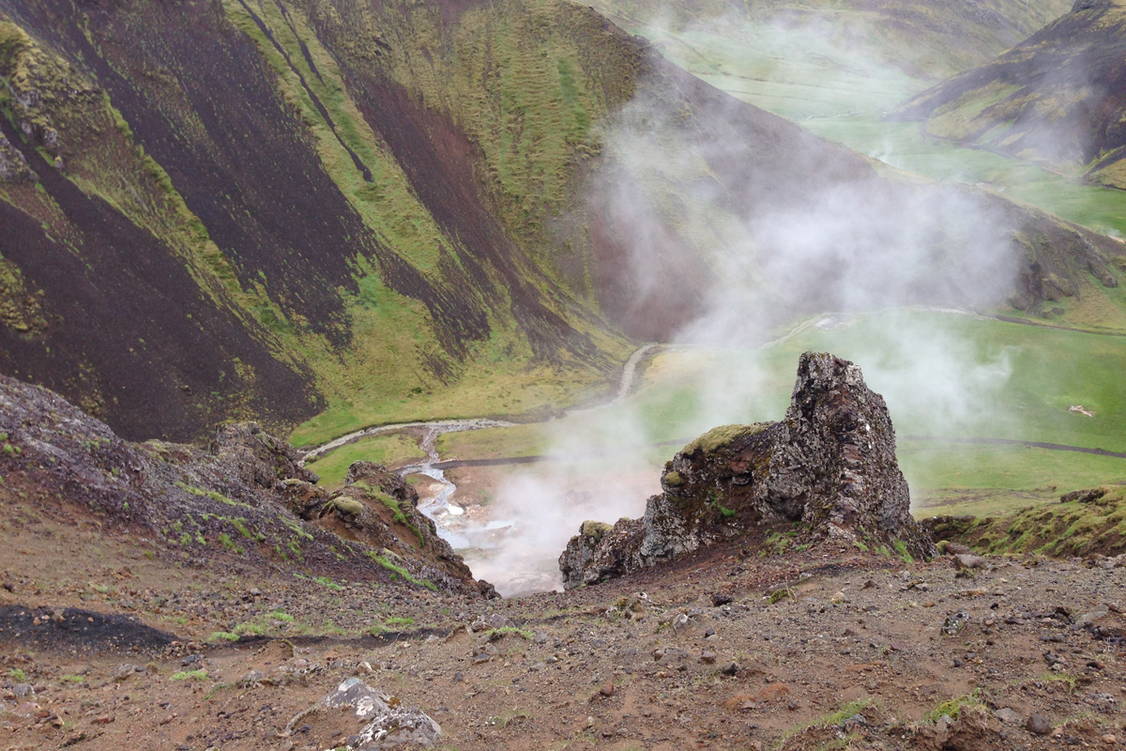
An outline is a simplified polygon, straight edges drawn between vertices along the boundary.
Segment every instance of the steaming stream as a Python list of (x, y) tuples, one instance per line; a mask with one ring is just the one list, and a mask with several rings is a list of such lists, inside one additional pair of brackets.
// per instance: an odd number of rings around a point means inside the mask
[[(414, 474), (421, 474), (435, 481), (440, 488), (433, 496), (420, 498), (419, 510), (435, 522), (439, 535), (457, 551), (472, 548), (483, 550), (495, 549), (500, 543), (499, 537), (514, 524), (511, 520), (499, 519), (477, 520), (467, 517), (465, 508), (453, 501), (457, 485), (447, 478), (443, 469), (434, 465), (441, 460), (435, 445), (438, 437), (447, 433), (511, 426), (516, 423), (494, 420), (478, 419), (414, 424), (428, 428), (419, 445), (428, 457), (423, 463), (405, 466), (397, 471), (402, 478)], [(612, 399), (596, 406), (570, 410), (563, 414), (584, 413), (606, 408), (619, 402), (630, 394), (636, 382), (638, 366), (645, 355), (660, 345), (647, 344), (634, 351), (623, 367), (617, 391)], [(398, 431), (406, 426), (386, 426)], [(359, 431), (363, 436), (373, 434)]]

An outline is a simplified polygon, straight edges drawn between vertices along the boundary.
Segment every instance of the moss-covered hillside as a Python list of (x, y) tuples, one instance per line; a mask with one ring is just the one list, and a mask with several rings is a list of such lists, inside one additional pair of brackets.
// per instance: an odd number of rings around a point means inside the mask
[[(253, 416), (305, 445), (383, 421), (523, 412), (561, 403), (606, 381), (632, 348), (626, 337), (659, 338), (691, 320), (716, 277), (714, 253), (724, 251), (674, 208), (706, 182), (724, 197), (715, 208), (751, 206), (765, 224), (779, 207), (801, 211), (825, 184), (859, 181), (888, 196), (932, 188), (881, 177), (865, 159), (725, 94), (676, 68), (587, 7), (556, 0), (470, 0), (442, 3), (346, 0), (127, 0), (94, 4), (68, 0), (16, 0), (0, 9), (0, 372), (54, 388), (128, 437), (191, 438), (223, 419)], [(1011, 239), (1026, 262), (1013, 294), (1026, 309), (1071, 294), (1094, 272), (1100, 283), (1115, 283), (1112, 260), (1120, 245), (991, 197), (1012, 225)], [(636, 97), (676, 124), (700, 173), (656, 179), (606, 163), (604, 123)], [(624, 246), (640, 228), (589, 199), (593, 173), (664, 193), (673, 209), (655, 219), (645, 263), (662, 283), (640, 290)], [(937, 254), (964, 252), (956, 234), (931, 238)], [(697, 148), (708, 143), (732, 144), (727, 152)]]
[(1126, 60), (1126, 0), (1076, 0), (1072, 11), (989, 63), (963, 73), (915, 97), (901, 108), (902, 116), (924, 120), (927, 133), (1031, 160), (1045, 162), (1084, 175), (1090, 181), (1126, 190)]
[(1126, 552), (1126, 489), (1120, 486), (1109, 486), (1071, 492), (1062, 496), (1058, 504), (1035, 506), (1002, 517), (935, 517), (924, 522), (938, 539), (955, 541), (989, 553), (1025, 553), (1036, 552), (1053, 556), (1116, 555)]
[(450, 4), (238, 0), (172, 3), (131, 0), (110, 4), (21, 0), (0, 7), (0, 214), (5, 231), (0, 238), (0, 370), (62, 390), (129, 436), (188, 437), (225, 416), (251, 413), (292, 425), (328, 407), (346, 425), (352, 405), (383, 405), (384, 411), (471, 378), (511, 393), (544, 374), (528, 366), (546, 362), (563, 377), (517, 404), (477, 394), (495, 412), (534, 406), (600, 379), (625, 353), (623, 340), (607, 332), (591, 301), (586, 248), (557, 241), (547, 226), (572, 203), (573, 184), (592, 150), (591, 123), (629, 97), (640, 51), (630, 39), (589, 10), (550, 1)]

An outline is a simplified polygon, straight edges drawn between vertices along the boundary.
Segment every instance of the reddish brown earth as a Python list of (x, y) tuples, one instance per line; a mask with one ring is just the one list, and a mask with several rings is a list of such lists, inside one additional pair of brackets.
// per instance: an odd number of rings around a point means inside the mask
[[(358, 729), (346, 715), (313, 713), (289, 739), (277, 736), (289, 720), (352, 675), (429, 713), (445, 730), (440, 748), (571, 748), (996, 749), (1121, 748), (1125, 730), (1126, 618), (1118, 611), (1126, 598), (1122, 560), (1054, 561), (1025, 558), (992, 559), (963, 579), (948, 558), (917, 564), (841, 550), (823, 550), (765, 558), (729, 547), (615, 582), (561, 594), (487, 602), (419, 594), (399, 598), (359, 580), (334, 591), (222, 558), (182, 562), (149, 541), (112, 533), (87, 516), (65, 524), (19, 504), (6, 514), (0, 532), (11, 544), (0, 545), (1, 732), (5, 749), (112, 749), (140, 742), (152, 747), (193, 749), (330, 748)], [(90, 639), (81, 648), (59, 636), (13, 638), (8, 604), (122, 613), (176, 635), (177, 643), (166, 649), (119, 650)], [(208, 634), (280, 609), (296, 619), (272, 629), (279, 639), (203, 645)], [(976, 697), (949, 726), (924, 719), (944, 701), (969, 694)], [(465, 629), (480, 615), (526, 630), (494, 639)], [(379, 639), (357, 633), (388, 617), (416, 619)], [(1034, 712), (1048, 718), (1049, 736), (1033, 735), (1023, 725)], [(941, 633), (945, 618), (959, 611), (970, 616), (954, 636)], [(46, 635), (60, 630), (49, 616), (28, 632)], [(175, 672), (206, 669), (206, 678), (173, 680)], [(32, 685), (35, 694), (16, 698), (17, 683)], [(784, 586), (790, 594), (772, 604), (766, 596)], [(847, 717), (831, 717), (845, 705)]]

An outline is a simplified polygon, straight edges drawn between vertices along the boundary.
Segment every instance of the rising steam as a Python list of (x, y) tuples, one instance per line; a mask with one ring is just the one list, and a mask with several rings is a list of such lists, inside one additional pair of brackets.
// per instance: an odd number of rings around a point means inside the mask
[[(672, 321), (662, 333), (684, 367), (677, 400), (657, 408), (639, 398), (564, 419), (552, 433), (552, 463), (514, 475), (499, 488), (492, 515), (513, 520), (518, 529), (500, 550), (467, 562), (507, 595), (557, 582), (556, 558), (584, 518), (610, 522), (643, 512), (646, 494), (657, 490), (656, 462), (676, 451), (675, 445), (654, 449), (654, 442), (672, 437), (690, 438), (713, 425), (781, 417), (796, 358), (768, 358), (761, 346), (788, 329), (817, 333), (838, 353), (859, 363), (873, 389), (883, 393), (898, 427), (930, 435), (963, 435), (1002, 418), (993, 410), (1010, 372), (1004, 352), (986, 350), (962, 337), (955, 317), (902, 312), (908, 305), (970, 312), (995, 307), (1012, 290), (1017, 266), (1010, 225), (974, 190), (926, 183), (838, 149), (656, 64), (633, 100), (605, 125), (602, 167), (589, 184), (589, 211), (625, 263), (616, 284), (622, 298), (610, 302), (625, 326), (641, 337), (654, 320)], [(863, 320), (864, 335), (836, 338), (835, 330), (846, 333), (856, 320)]]

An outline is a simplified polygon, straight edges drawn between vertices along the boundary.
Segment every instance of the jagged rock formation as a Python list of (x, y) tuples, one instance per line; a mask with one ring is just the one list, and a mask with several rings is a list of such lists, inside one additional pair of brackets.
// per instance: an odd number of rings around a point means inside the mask
[(788, 526), (802, 541), (843, 540), (865, 547), (888, 546), (925, 558), (934, 554), (933, 542), (909, 515), (909, 490), (896, 461), (894, 431), (883, 398), (866, 387), (860, 369), (852, 363), (825, 353), (806, 353), (801, 356), (790, 408), (781, 422), (725, 426), (713, 429), (682, 449), (665, 467), (661, 493), (650, 498), (641, 520), (621, 520), (611, 527), (587, 521), (559, 559), (566, 588), (593, 583), (661, 562), (712, 543), (779, 525)]
[(1016, 156), (1082, 171), (1090, 181), (1126, 189), (1126, 51), (1126, 0), (1077, 0), (1068, 13), (987, 64), (968, 70), (914, 97), (899, 110), (900, 117), (923, 120), (927, 133)]
[(475, 593), (492, 589), (474, 581), (466, 565), (437, 534), (434, 524), (417, 510), (418, 495), (398, 477), (371, 463), (353, 464), (345, 487), (332, 493), (316, 485), (317, 476), (298, 465), (300, 455), (292, 446), (266, 433), (253, 422), (224, 425), (207, 448), (155, 441), (138, 444), (124, 441), (105, 425), (46, 389), (0, 375), (0, 497), (36, 498), (43, 513), (72, 517), (75, 506), (96, 514), (109, 529), (129, 530), (160, 539), (171, 554), (185, 553), (203, 565), (214, 558), (220, 566), (230, 556), (255, 565), (283, 565), (296, 570), (357, 580), (391, 581), (414, 587)]

